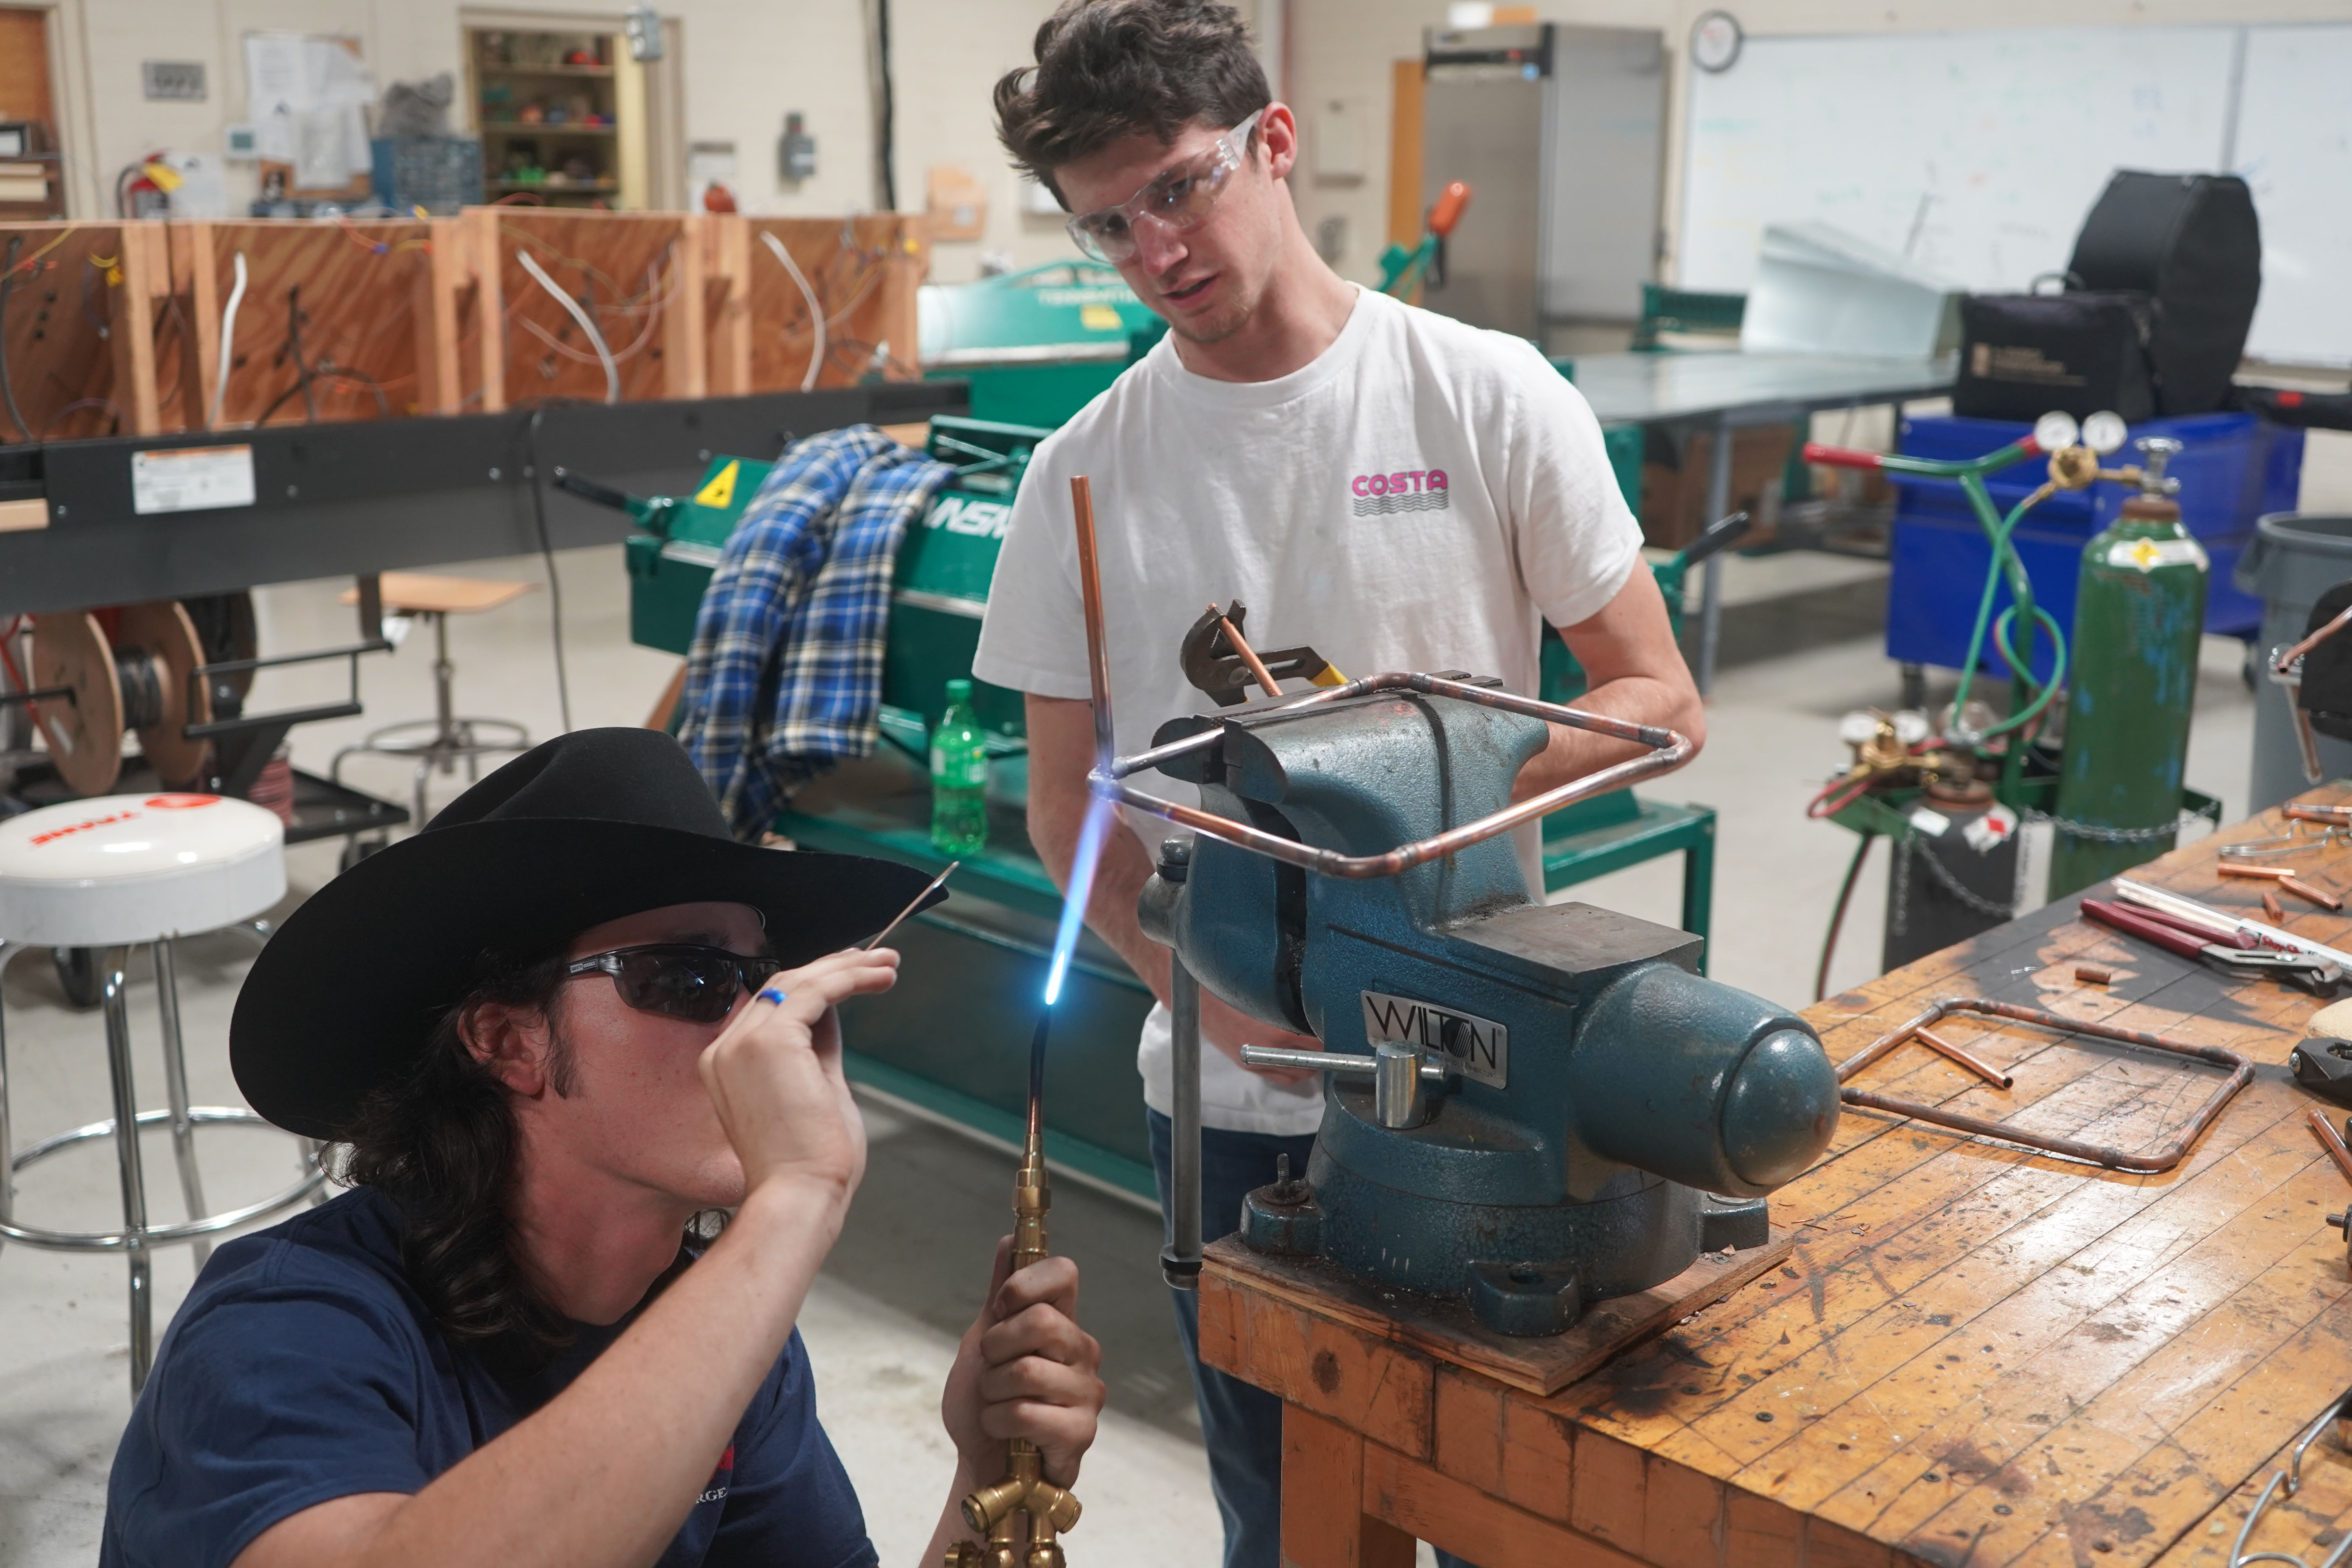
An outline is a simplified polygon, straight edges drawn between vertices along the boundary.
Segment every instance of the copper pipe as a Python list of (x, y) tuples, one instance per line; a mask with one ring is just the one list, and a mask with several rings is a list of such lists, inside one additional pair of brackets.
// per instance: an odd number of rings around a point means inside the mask
[(1088, 775), (1092, 792), (1226, 843), (1326, 875), (1359, 880), (1389, 876), (1450, 855), (1574, 802), (1671, 769), (1687, 760), (1695, 749), (1687, 739), (1668, 729), (1641, 725), (1496, 690), (1417, 673), (1383, 675), (1315, 692), (1275, 711), (1289, 711), (1372, 691), (1407, 689), (1428, 694), (1450, 697), (1603, 733), (1656, 748), (1648, 755), (1627, 760), (1452, 829), (1376, 855), (1354, 856), (1306, 845), (1203, 810), (1148, 795), (1120, 782), (1124, 774), (1154, 759), (1163, 760), (1213, 744), (1224, 734), (1220, 727), (1134, 757), (1119, 759)]
[(2294, 644), (2279, 652), (2272, 660), (2271, 667), (2274, 673), (2284, 674), (2290, 670), (2295, 661), (2323, 642), (2336, 635), (2352, 623), (2352, 607), (2348, 607), (2329, 622)]
[(2339, 826), (2352, 826), (2352, 806), (2318, 805), (2291, 801), (2282, 808), (2283, 816), (2290, 820), (2298, 820)]
[[(1258, 719), (1299, 710), (1382, 691), (1409, 689), (1425, 694), (1452, 697), (1530, 716), (1655, 749), (1684, 743), (1678, 733), (1664, 727), (1640, 725), (1611, 716), (1530, 699), (1488, 687), (1469, 685), (1427, 674), (1393, 672), (1362, 679), (1298, 695), (1278, 708), (1260, 711)], [(1217, 743), (1224, 732), (1221, 725), (1114, 762), (1102, 771), (1104, 783), (1118, 781)]]
[(2279, 880), (2293, 878), (2296, 873), (2293, 868), (2255, 866), (2224, 860), (2218, 863), (2217, 868), (2220, 875), (2226, 878)]
[(2294, 894), (2332, 912), (2341, 910), (2343, 904), (2341, 899), (2306, 883), (2293, 876), (2278, 879), (2277, 885), (2281, 889)]
[(1217, 616), (1218, 624), (1229, 642), (1250, 669), (1254, 677), (1269, 697), (1280, 696), (1278, 685), (1263, 662), (1229, 617), (1217, 610), (1213, 602), (1208, 608)]
[(2135, 1153), (2076, 1140), (2045, 1136), (1998, 1122), (1950, 1112), (1937, 1107), (1845, 1087), (1839, 1091), (1843, 1101), (1939, 1125), (1970, 1134), (2136, 1173), (2160, 1173), (2179, 1164), (2218, 1115), (2254, 1075), (2252, 1060), (2235, 1052), (1982, 998), (1948, 997), (1868, 1045), (1835, 1069), (1840, 1084), (1923, 1030), (1958, 1012), (2011, 1019), (2063, 1033), (2084, 1035), (2231, 1068), (2231, 1074), (2188, 1121), (2172, 1142), (2152, 1152)]
[(2283, 922), (2285, 918), (2283, 907), (2273, 891), (2265, 888), (2260, 895), (2265, 913), (2273, 923)]
[(2006, 1089), (2013, 1087), (2013, 1077), (1925, 1027), (1915, 1032), (1913, 1038), (1998, 1088)]
[(2352, 1150), (2319, 1109), (2311, 1107), (2306, 1112), (2307, 1119), (2330, 1157), (2347, 1178), (2352, 1180)]
[(1096, 531), (1088, 476), (1073, 476), (1070, 482), (1075, 521), (1083, 611), (1086, 626), (1094, 725), (1098, 764), (1115, 755), (1110, 685)]

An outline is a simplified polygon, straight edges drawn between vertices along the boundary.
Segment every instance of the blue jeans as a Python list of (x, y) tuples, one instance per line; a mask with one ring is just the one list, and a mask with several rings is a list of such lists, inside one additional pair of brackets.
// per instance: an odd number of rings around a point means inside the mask
[[(1202, 1365), (1198, 1356), (1198, 1293), (1171, 1289), (1178, 1331), (1192, 1373), (1214, 1494), (1225, 1531), (1224, 1568), (1277, 1568), (1279, 1560), (1282, 1402), (1279, 1397), (1223, 1372)], [(1303, 1178), (1315, 1142), (1313, 1134), (1289, 1137), (1203, 1128), (1202, 1135), (1202, 1214), (1203, 1244), (1237, 1232), (1244, 1198), (1249, 1191), (1276, 1181), (1277, 1155), (1289, 1154), (1292, 1174)], [(1149, 1135), (1163, 1215), (1163, 1241), (1173, 1238), (1167, 1217), (1172, 1127), (1169, 1118), (1147, 1107)], [(1436, 1553), (1441, 1568), (1473, 1568), (1462, 1560), (1442, 1551)]]

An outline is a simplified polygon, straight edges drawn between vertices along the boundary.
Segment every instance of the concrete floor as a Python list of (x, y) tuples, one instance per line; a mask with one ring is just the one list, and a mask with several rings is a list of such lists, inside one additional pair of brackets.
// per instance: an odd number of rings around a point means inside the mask
[[(1824, 923), (1853, 846), (1848, 834), (1803, 817), (1811, 794), (1846, 762), (1835, 726), (1850, 708), (1894, 704), (1899, 678), (1875, 639), (1819, 608), (1837, 595), (1869, 595), (1878, 568), (1828, 557), (1793, 555), (1729, 563), (1727, 600), (1735, 608), (1704, 754), (1656, 794), (1712, 805), (1720, 815), (1712, 962), (1716, 976), (1792, 1005), (1810, 1002)], [(957, 1336), (974, 1310), (1003, 1217), (1008, 1167), (1001, 1153), (869, 1103), (873, 1152), (865, 1186), (804, 1316), (826, 1424), (857, 1484), (885, 1562), (912, 1563), (940, 1504), (950, 1458), (937, 1422), (937, 1394)], [(1088, 1510), (1077, 1540), (1089, 1561), (1213, 1564), (1220, 1539), (1187, 1383), (1157, 1274), (1158, 1219), (1132, 1204), (1066, 1183), (1057, 1194), (1055, 1243), (1081, 1261), (1087, 1325), (1103, 1342), (1112, 1405), (1081, 1486)], [(109, 1463), (128, 1405), (123, 1268), (117, 1259), (14, 1248), (0, 1260), (0, 1564), (82, 1564), (93, 1557)], [(100, 1020), (69, 1010), (44, 956), (29, 955), (3, 977), (13, 1120), (20, 1142), (108, 1115)], [(568, 552), (560, 560), (573, 723), (640, 723), (676, 663), (629, 644), (618, 549)], [(547, 593), (452, 626), (461, 709), (517, 719), (542, 737), (561, 728)], [(184, 943), (181, 990), (196, 1102), (238, 1105), (226, 1061), (226, 1019), (253, 947), (245, 938), (221, 933)], [(2234, 642), (2207, 641), (2189, 781), (2243, 809), (2252, 710)], [(364, 663), (365, 718), (297, 729), (294, 761), (318, 772), (368, 727), (431, 711), (431, 644), (422, 628), (394, 654)], [(24, 1173), (17, 1212), (54, 1226), (104, 1226), (118, 1200), (110, 1147), (94, 1141)], [(217, 1207), (252, 1200), (293, 1178), (296, 1151), (282, 1134), (227, 1128), (205, 1133), (206, 1194)], [(264, 648), (287, 651), (347, 640), (351, 613), (334, 604), (338, 582), (284, 584), (257, 594)], [(1576, 896), (1672, 924), (1679, 915), (1679, 868), (1660, 861), (1583, 885)], [(1885, 884), (1882, 849), (1860, 886), (1829, 981), (1833, 990), (1875, 974)], [(339, 695), (340, 668), (266, 671), (251, 701), (256, 710)], [(140, 974), (131, 989), (138, 1076), (148, 1103), (161, 1102), (152, 978)], [(2314, 445), (2320, 483), (2306, 485), (2305, 509), (2352, 510), (2352, 451)], [(335, 872), (334, 845), (289, 850), (289, 907)], [(159, 1327), (194, 1278), (187, 1249), (169, 1248), (155, 1264)], [(346, 776), (361, 787), (404, 801), (407, 770), (379, 759), (355, 758)], [(145, 1142), (152, 1210), (177, 1215), (167, 1142)], [(541, 562), (523, 559), (457, 567), (468, 575), (544, 583)], [(463, 776), (429, 781), (436, 807), (463, 787)]]

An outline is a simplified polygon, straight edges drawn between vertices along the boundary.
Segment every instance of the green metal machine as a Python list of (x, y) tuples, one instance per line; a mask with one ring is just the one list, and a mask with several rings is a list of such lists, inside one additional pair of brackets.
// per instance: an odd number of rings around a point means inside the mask
[(1065, 423), (1163, 335), (1166, 323), (1142, 305), (1112, 266), (1079, 258), (961, 284), (923, 286), (918, 295), (921, 363), (928, 376), (969, 380), (973, 416), (1050, 428)]

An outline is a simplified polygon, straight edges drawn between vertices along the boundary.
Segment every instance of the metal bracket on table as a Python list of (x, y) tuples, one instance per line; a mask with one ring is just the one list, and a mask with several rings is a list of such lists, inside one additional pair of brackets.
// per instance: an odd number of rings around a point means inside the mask
[[(2292, 1497), (2301, 1489), (2301, 1466), (2305, 1453), (2331, 1424), (2337, 1427), (2339, 1447), (2352, 1450), (2352, 1389), (2339, 1395), (2302, 1434), (2291, 1453), (2288, 1467), (2274, 1473), (2252, 1509), (2233, 1544), (2229, 1568), (2243, 1568), (2252, 1563), (2276, 1562), (2290, 1564), (2294, 1568), (2309, 1568), (2300, 1556), (2278, 1552), (2247, 1552), (2246, 1548), (2261, 1518), (2283, 1485), (2286, 1495)], [(2336, 1568), (2352, 1551), (2352, 1532), (2347, 1532), (2319, 1568)]]
[[(1875, 1040), (1835, 1069), (1843, 1102), (1881, 1110), (1996, 1141), (2137, 1173), (2159, 1173), (2178, 1165), (2233, 1097), (2252, 1080), (2254, 1067), (2248, 1058), (2220, 1047), (2205, 1046), (1984, 998), (1948, 997)], [(1843, 1086), (1853, 1074), (1958, 1012), (2028, 1023), (2060, 1033), (2084, 1035), (2231, 1068), (2230, 1074), (2183, 1126), (2172, 1142), (2153, 1152), (2135, 1154), (2078, 1140), (2049, 1136), (1912, 1101)], [(1935, 1043), (1935, 1048), (1952, 1055), (1946, 1045)]]

